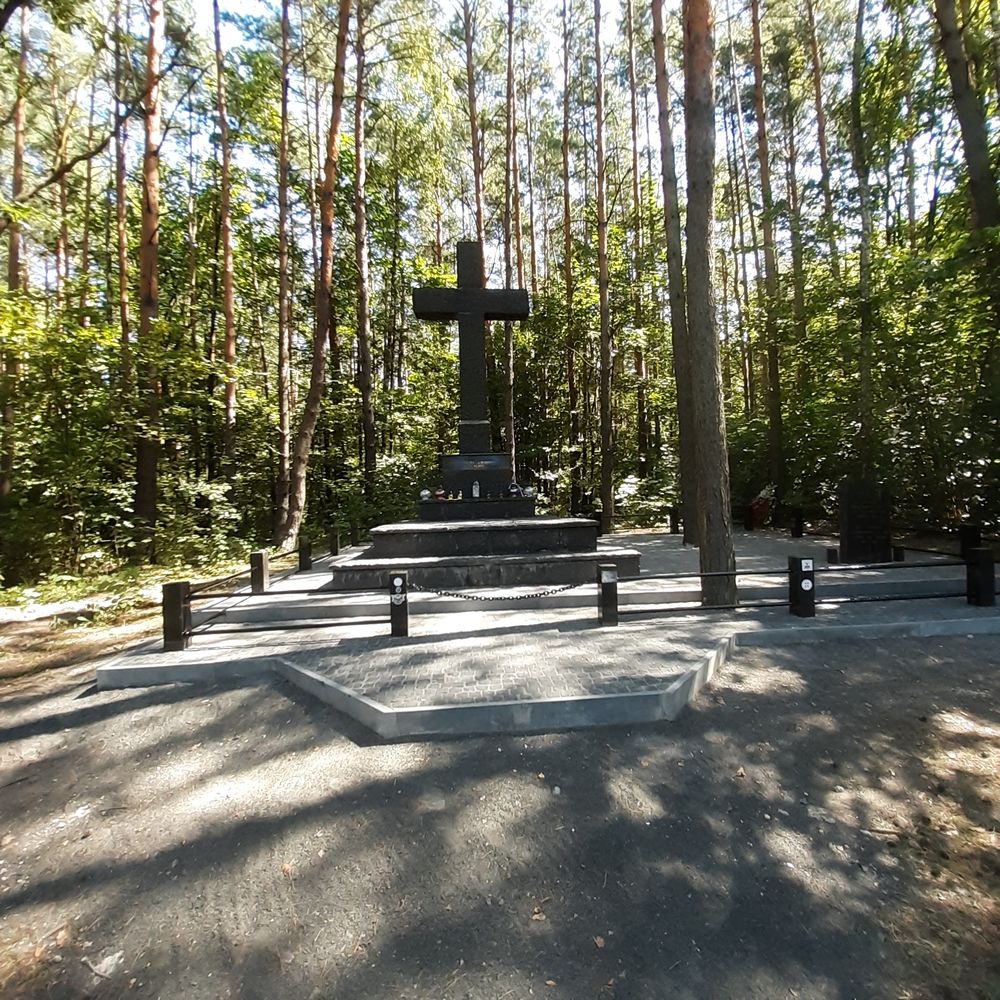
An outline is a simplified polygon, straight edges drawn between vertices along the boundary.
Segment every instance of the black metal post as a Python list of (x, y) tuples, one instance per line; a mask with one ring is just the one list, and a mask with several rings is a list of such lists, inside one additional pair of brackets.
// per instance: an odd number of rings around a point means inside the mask
[(996, 606), (995, 566), (991, 548), (979, 546), (968, 549), (967, 561), (967, 601), (970, 605), (982, 607)]
[(174, 651), (186, 649), (190, 643), (191, 617), (191, 597), (189, 580), (163, 584), (162, 592), (163, 651)]
[(601, 626), (615, 626), (619, 625), (618, 600), (618, 573), (616, 564), (598, 564), (598, 591), (599, 621)]
[(898, 546), (894, 545), (892, 548), (892, 558), (894, 562), (905, 562), (905, 546)]
[(267, 592), (269, 588), (269, 573), (268, 554), (266, 550), (261, 550), (250, 553), (251, 594), (261, 594)]
[(789, 580), (789, 597), (790, 613), (799, 617), (815, 617), (815, 593), (814, 562), (812, 558), (790, 557), (788, 558)]
[(679, 508), (676, 506), (670, 506), (668, 510), (670, 529), (670, 534), (676, 534), (680, 533), (679, 514)]
[(958, 529), (960, 548), (960, 558), (966, 561), (969, 560), (971, 550), (978, 548), (982, 546), (982, 528), (980, 524), (972, 523), (964, 523), (959, 525)]
[(408, 637), (408, 608), (407, 585), (407, 572), (403, 571), (393, 572), (390, 582), (389, 592), (390, 602), (390, 633), (392, 637)]
[(752, 504), (746, 504), (743, 509), (743, 526), (745, 531), (753, 531), (754, 527), (753, 518), (753, 511)]
[(298, 550), (298, 571), (309, 571), (312, 567), (312, 546), (310, 541), (300, 538)]
[(804, 510), (800, 507), (796, 507), (792, 509), (792, 524), (790, 533), (792, 538), (801, 538), (804, 533)]
[(838, 564), (840, 561), (839, 548), (835, 547), (827, 547), (825, 551), (827, 563), (829, 565)]
[(357, 518), (352, 518), (350, 522), (350, 540), (352, 546), (359, 546), (361, 539), (361, 530), (360, 523)]
[(339, 526), (335, 526), (330, 529), (329, 536), (329, 547), (331, 557), (339, 556), (341, 543), (340, 542), (340, 531)]

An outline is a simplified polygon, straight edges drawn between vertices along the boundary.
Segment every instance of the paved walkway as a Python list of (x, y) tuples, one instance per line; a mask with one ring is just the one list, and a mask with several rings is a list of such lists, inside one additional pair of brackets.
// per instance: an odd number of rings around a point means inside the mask
[[(621, 625), (603, 628), (598, 624), (596, 585), (589, 584), (541, 598), (524, 587), (517, 602), (492, 602), (422, 592), (411, 593), (409, 636), (389, 637), (387, 595), (378, 593), (340, 595), (320, 592), (329, 575), (329, 560), (318, 560), (311, 571), (276, 577), (268, 595), (248, 595), (209, 604), (196, 614), (197, 631), (188, 650), (163, 654), (156, 643), (131, 651), (98, 671), (98, 684), (109, 687), (256, 678), (278, 673), (386, 736), (557, 728), (673, 718), (691, 701), (736, 646), (814, 642), (831, 639), (1000, 632), (1000, 610), (970, 607), (963, 597), (905, 600), (919, 591), (950, 594), (964, 593), (964, 567), (941, 565), (818, 573), (816, 618), (791, 617), (786, 607), (751, 607), (709, 612), (676, 603), (696, 600), (698, 580), (669, 576), (697, 571), (697, 551), (684, 547), (678, 535), (629, 533), (614, 537), (642, 550), (645, 578), (620, 584)], [(828, 539), (792, 539), (776, 533), (742, 533), (736, 536), (741, 601), (786, 599), (787, 576), (766, 572), (787, 569), (787, 555), (812, 556), (822, 569)], [(855, 604), (837, 603), (845, 594), (892, 595), (894, 600)], [(929, 562), (924, 554), (909, 562)]]

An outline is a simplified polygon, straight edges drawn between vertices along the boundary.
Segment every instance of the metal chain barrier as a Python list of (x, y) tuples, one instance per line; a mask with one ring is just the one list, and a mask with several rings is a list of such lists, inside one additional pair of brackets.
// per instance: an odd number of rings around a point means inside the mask
[(431, 593), (444, 597), (450, 597), (467, 600), (488, 602), (489, 601), (514, 601), (534, 599), (564, 592), (578, 587), (587, 585), (587, 582), (579, 582), (528, 594), (506, 595), (484, 595), (446, 591), (433, 588), (426, 588), (413, 583), (408, 584), (410, 589), (427, 593)]

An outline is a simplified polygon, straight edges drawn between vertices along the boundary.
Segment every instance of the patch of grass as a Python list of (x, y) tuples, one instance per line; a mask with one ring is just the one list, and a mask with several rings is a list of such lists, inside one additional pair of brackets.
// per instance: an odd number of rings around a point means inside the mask
[[(114, 572), (79, 576), (55, 574), (34, 585), (0, 588), (0, 607), (25, 608), (31, 605), (54, 605), (83, 602), (77, 621), (67, 614), (60, 617), (68, 624), (112, 624), (139, 608), (151, 606), (159, 601), (158, 587), (166, 582), (187, 579), (195, 583), (224, 579), (234, 573), (248, 571), (248, 560), (228, 558), (196, 565), (177, 564), (162, 566), (124, 567)], [(281, 571), (295, 565), (295, 554), (271, 557), (270, 563), (272, 571)]]

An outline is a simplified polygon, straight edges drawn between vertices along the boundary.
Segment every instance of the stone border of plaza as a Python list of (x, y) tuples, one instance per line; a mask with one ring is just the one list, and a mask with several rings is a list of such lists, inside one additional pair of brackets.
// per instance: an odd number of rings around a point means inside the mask
[(702, 661), (660, 690), (601, 695), (391, 708), (277, 654), (240, 659), (130, 667), (120, 656), (97, 670), (97, 686), (102, 689), (199, 682), (215, 683), (237, 681), (258, 683), (275, 674), (350, 717), (387, 740), (432, 736), (450, 736), (559, 730), (674, 720), (692, 702), (739, 647), (767, 647), (841, 640), (874, 640), (886, 638), (1000, 634), (1000, 616), (948, 619), (868, 624), (828, 625), (736, 631), (727, 638), (720, 639)]

